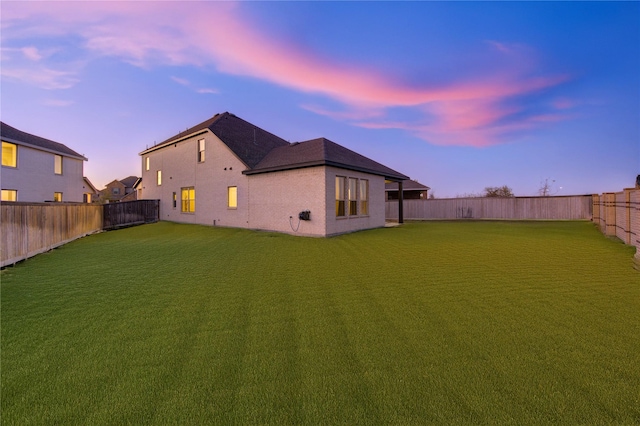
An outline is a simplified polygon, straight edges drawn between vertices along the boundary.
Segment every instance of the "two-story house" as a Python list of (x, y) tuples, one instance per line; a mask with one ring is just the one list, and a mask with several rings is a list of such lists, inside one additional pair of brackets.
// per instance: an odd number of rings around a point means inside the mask
[(136, 185), (140, 180), (140, 178), (136, 176), (130, 176), (121, 180), (115, 180), (107, 184), (105, 188), (99, 192), (97, 201), (101, 203), (108, 203), (126, 201), (133, 201), (137, 199)]
[(222, 113), (140, 153), (142, 162), (141, 199), (160, 199), (160, 219), (164, 220), (220, 226), (267, 230), (313, 236), (325, 236), (385, 226), (385, 181), (403, 181), (409, 177), (324, 138), (296, 143), (290, 143), (230, 113)]
[(83, 202), (94, 189), (89, 187), (83, 176), (83, 166), (87, 158), (61, 143), (30, 134), (0, 122), (0, 132), (2, 144), (1, 189), (1, 201), (23, 201), (34, 202), (57, 201)]

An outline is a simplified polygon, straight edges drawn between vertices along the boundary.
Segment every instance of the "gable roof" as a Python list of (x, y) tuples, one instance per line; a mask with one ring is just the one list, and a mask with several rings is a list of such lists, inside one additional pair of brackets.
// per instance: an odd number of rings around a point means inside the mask
[(24, 132), (2, 122), (0, 122), (0, 129), (1, 139), (4, 141), (31, 147), (42, 150), (86, 161), (89, 161), (86, 157), (69, 148), (65, 145), (57, 142)]
[(208, 130), (215, 134), (222, 142), (226, 144), (237, 157), (249, 168), (253, 168), (274, 148), (288, 145), (288, 142), (230, 113), (226, 112), (221, 114), (217, 114), (213, 117), (174, 136), (155, 146), (140, 153), (140, 155), (156, 150), (180, 141), (189, 137), (195, 136)]
[(118, 181), (121, 183), (126, 187), (129, 188), (133, 188), (135, 184), (138, 180), (139, 178), (136, 176), (130, 176), (128, 177)]
[[(412, 190), (418, 190), (423, 191), (431, 189), (431, 188), (418, 182), (414, 180), (407, 180), (403, 182), (403, 191)], [(399, 184), (396, 182), (385, 183), (385, 191), (398, 191)]]
[(406, 180), (408, 177), (394, 170), (325, 138), (319, 138), (310, 141), (295, 143), (273, 149), (251, 170), (243, 172), (248, 175), (262, 173), (323, 165), (336, 167), (383, 176), (387, 179), (400, 180)]

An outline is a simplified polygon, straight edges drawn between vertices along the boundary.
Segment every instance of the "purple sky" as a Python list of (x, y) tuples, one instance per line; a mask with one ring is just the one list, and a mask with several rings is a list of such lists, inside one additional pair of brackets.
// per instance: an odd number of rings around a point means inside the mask
[(482, 192), (486, 186), (510, 186), (516, 195), (537, 195), (543, 180), (553, 181), (552, 192), (563, 195), (617, 191), (633, 185), (640, 170), (640, 2), (223, 2), (201, 1), (13, 2), (1, 1), (1, 120), (12, 126), (63, 143), (88, 157), (84, 172), (99, 189), (112, 180), (142, 173), (138, 152), (220, 112), (229, 111), (292, 142), (325, 137), (387, 165), (431, 187), (437, 198)]

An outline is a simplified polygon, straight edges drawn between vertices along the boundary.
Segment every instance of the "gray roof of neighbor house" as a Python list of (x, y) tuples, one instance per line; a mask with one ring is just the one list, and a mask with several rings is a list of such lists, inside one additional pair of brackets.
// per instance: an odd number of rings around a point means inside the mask
[(248, 175), (268, 172), (293, 169), (323, 165), (336, 167), (373, 174), (383, 176), (388, 179), (404, 180), (409, 178), (394, 170), (325, 138), (319, 138), (313, 140), (291, 144), (273, 149), (251, 170), (243, 172)]
[(322, 165), (333, 166), (383, 176), (388, 179), (399, 180), (405, 180), (409, 177), (324, 138), (291, 144), (283, 139), (268, 132), (230, 113), (226, 112), (215, 116), (172, 137), (140, 153), (142, 155), (200, 134), (204, 133), (208, 130), (212, 132), (230, 148), (247, 167), (246, 175)]
[(140, 178), (136, 176), (130, 176), (119, 181), (126, 187), (129, 188), (133, 188), (135, 184)]
[(288, 145), (288, 142), (230, 113), (226, 112), (219, 114), (168, 139), (161, 143), (142, 152), (141, 155), (180, 141), (185, 138), (210, 130), (232, 150), (240, 160), (246, 164), (248, 168), (253, 168), (274, 148)]
[[(425, 191), (431, 188), (414, 180), (404, 180), (403, 183), (403, 191), (412, 190), (418, 190)], [(385, 183), (385, 191), (398, 191), (399, 184), (397, 182)]]
[(52, 141), (17, 129), (2, 122), (0, 122), (0, 131), (1, 139), (4, 141), (27, 146), (74, 158), (85, 161), (89, 161), (86, 157), (69, 148), (64, 144)]

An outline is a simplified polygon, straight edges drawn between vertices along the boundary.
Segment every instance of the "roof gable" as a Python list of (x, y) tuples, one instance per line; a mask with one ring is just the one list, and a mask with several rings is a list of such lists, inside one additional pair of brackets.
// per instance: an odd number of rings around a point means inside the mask
[(401, 180), (409, 179), (408, 177), (394, 170), (325, 138), (319, 138), (313, 140), (291, 144), (273, 149), (255, 168), (244, 173), (252, 174), (323, 165), (331, 166), (383, 176), (388, 179)]
[[(403, 191), (412, 190), (416, 190), (425, 191), (431, 188), (418, 182), (414, 180), (408, 180), (403, 182)], [(389, 182), (391, 183), (386, 183), (385, 188), (386, 191), (398, 191), (399, 185), (397, 182)]]
[(188, 137), (196, 135), (200, 132), (210, 131), (226, 144), (237, 157), (250, 168), (254, 167), (274, 148), (288, 145), (288, 142), (232, 114), (226, 112), (222, 114), (217, 114), (213, 117), (186, 130), (147, 150), (143, 151), (141, 155), (180, 141)]
[(85, 161), (89, 160), (87, 158), (61, 143), (56, 142), (34, 135), (24, 132), (2, 122), (0, 122), (0, 128), (1, 140), (41, 149), (62, 155), (79, 159)]

